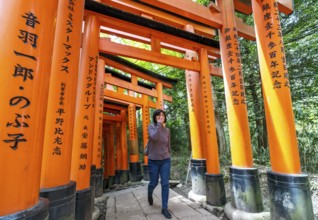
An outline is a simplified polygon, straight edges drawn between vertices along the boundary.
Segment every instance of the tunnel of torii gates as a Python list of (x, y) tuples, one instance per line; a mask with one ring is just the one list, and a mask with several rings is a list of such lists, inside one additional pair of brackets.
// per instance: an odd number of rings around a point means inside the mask
[[(136, 66), (119, 56), (127, 57), (184, 69), (186, 78), (192, 153), (191, 165), (192, 189), (188, 196), (194, 199), (203, 200), (213, 206), (225, 206), (225, 212), (230, 219), (240, 218), (232, 215), (236, 209), (245, 215), (263, 213), (273, 219), (314, 219), (308, 176), (301, 172), (301, 168), (296, 135), (279, 13), (291, 14), (293, 10), (293, 2), (289, 0), (217, 0), (205, 7), (189, 0), (143, 0), (139, 1), (117, 0), (88, 1), (80, 0), (30, 0), (2, 1), (0, 6), (2, 25), (0, 29), (1, 40), (0, 112), (0, 219), (91, 219), (94, 198), (100, 196), (105, 188), (111, 185), (147, 179), (147, 157), (139, 158), (139, 147), (136, 129), (136, 111), (142, 110), (143, 144), (147, 142), (147, 126), (150, 122), (150, 108), (164, 108), (164, 101), (173, 101), (171, 97), (164, 94), (164, 88), (170, 89), (176, 81)], [(267, 172), (270, 202), (270, 212), (264, 212), (257, 169), (253, 167), (253, 159), (244, 86), (244, 79), (238, 37), (256, 41), (263, 91), (270, 154), (271, 170)], [(231, 203), (226, 204), (223, 176), (220, 171), (212, 98), (211, 75), (223, 76), (225, 91), (232, 163), (230, 167)], [(124, 45), (111, 40), (115, 36), (150, 45), (150, 50)], [(254, 15), (254, 28), (235, 16), (235, 12)], [(176, 51), (183, 54), (184, 58), (164, 54), (161, 49)], [(219, 57), (222, 61), (222, 70), (212, 64)], [(126, 139), (127, 125), (130, 139)], [(219, 41), (213, 39), (217, 34)]]

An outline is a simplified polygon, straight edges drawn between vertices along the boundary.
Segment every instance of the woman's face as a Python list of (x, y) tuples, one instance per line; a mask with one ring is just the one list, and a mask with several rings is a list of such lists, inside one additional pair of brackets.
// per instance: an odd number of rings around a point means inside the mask
[(156, 121), (159, 122), (163, 123), (165, 120), (165, 116), (163, 112), (160, 112), (160, 114), (156, 116)]

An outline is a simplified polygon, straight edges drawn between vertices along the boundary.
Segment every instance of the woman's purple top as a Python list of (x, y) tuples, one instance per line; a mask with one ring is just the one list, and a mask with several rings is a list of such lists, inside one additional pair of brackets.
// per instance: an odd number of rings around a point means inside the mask
[(157, 122), (157, 124), (152, 124), (148, 126), (148, 131), (149, 139), (148, 146), (149, 144), (148, 159), (155, 160), (161, 160), (170, 158), (170, 152), (171, 154), (170, 145), (170, 132), (168, 128), (164, 127), (161, 123)]

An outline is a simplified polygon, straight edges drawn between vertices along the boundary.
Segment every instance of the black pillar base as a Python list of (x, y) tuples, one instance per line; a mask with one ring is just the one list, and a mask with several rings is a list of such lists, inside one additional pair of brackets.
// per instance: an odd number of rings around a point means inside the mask
[(115, 176), (109, 176), (108, 179), (108, 188), (112, 188), (114, 185)]
[(45, 198), (41, 198), (40, 196), (38, 203), (32, 207), (28, 209), (12, 214), (4, 216), (0, 216), (0, 220), (9, 220), (13, 219), (22, 220), (40, 220), (38, 219), (44, 220), (48, 220), (49, 218), (49, 213), (48, 209), (49, 205), (49, 200)]
[(140, 162), (136, 162), (134, 163), (129, 163), (130, 167), (129, 178), (131, 182), (137, 182), (141, 181), (142, 177), (141, 170), (141, 164)]
[(119, 185), (120, 184), (120, 180), (121, 172), (120, 170), (115, 170), (115, 176), (114, 183), (115, 185)]
[(95, 197), (99, 197), (103, 195), (103, 168), (100, 168), (96, 169), (96, 175), (95, 190)]
[(109, 179), (107, 178), (108, 179), (104, 179), (103, 182), (103, 188), (104, 190), (109, 189)]
[(75, 218), (77, 220), (91, 220), (94, 207), (93, 204), (94, 199), (92, 189), (92, 187), (89, 187), (89, 188), (82, 190), (76, 192), (76, 199)]
[(95, 188), (96, 178), (96, 167), (95, 165), (91, 165), (90, 176), (90, 186), (94, 188)]
[(148, 165), (143, 165), (143, 169), (144, 173), (143, 180), (148, 181), (150, 180), (149, 172)]
[(121, 170), (120, 183), (121, 184), (123, 184), (128, 183), (129, 179), (129, 170)]
[(94, 165), (91, 165), (90, 176), (90, 184), (92, 192), (92, 206), (94, 207), (95, 190), (96, 184), (96, 165), (92, 164)]
[(191, 172), (192, 188), (192, 192), (197, 195), (206, 195), (206, 160), (204, 159), (191, 159)]
[(309, 182), (308, 175), (304, 174), (284, 174), (267, 171), (267, 177), (269, 190), (270, 202), (270, 211), (271, 219), (286, 219), (290, 220), (307, 219), (314, 219), (314, 215)]
[(76, 184), (73, 180), (69, 184), (62, 186), (51, 188), (46, 189), (42, 189), (40, 192), (40, 196), (49, 199), (49, 219), (66, 219), (68, 220), (75, 219), (75, 208), (76, 188)]
[(263, 207), (260, 186), (258, 173), (258, 169), (254, 168), (244, 168), (230, 167), (231, 194), (231, 203), (232, 207), (245, 212), (250, 213), (257, 213), (263, 211)]
[(209, 205), (216, 206), (221, 206), (225, 205), (226, 201), (225, 187), (223, 178), (223, 174), (210, 174), (206, 173), (206, 201)]

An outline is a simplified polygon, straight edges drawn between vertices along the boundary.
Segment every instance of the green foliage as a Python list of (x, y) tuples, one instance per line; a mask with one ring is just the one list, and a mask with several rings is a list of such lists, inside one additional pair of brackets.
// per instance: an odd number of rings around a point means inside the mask
[(291, 16), (282, 16), (282, 25), (290, 83), (292, 95), (293, 105), (297, 134), (302, 166), (303, 170), (307, 172), (317, 172), (318, 166), (318, 95), (318, 68), (317, 64), (318, 60), (318, 55), (317, 51), (318, 43), (318, 3), (314, 0), (308, 0), (304, 1), (298, 0), (294, 0), (295, 10)]
[[(318, 5), (315, 0), (294, 0), (295, 11), (290, 15), (282, 15), (281, 19), (291, 91), (298, 142), (303, 172), (317, 172), (318, 166), (318, 76), (318, 55), (317, 51), (318, 43)], [(244, 82), (245, 87), (249, 122), (254, 163), (269, 166), (270, 160), (267, 140), (266, 125), (262, 92), (262, 86), (259, 68), (256, 43), (248, 40), (240, 39), (240, 47), (243, 66)], [(165, 92), (173, 97), (173, 103), (165, 103), (165, 107), (168, 117), (168, 127), (170, 128), (172, 136), (172, 148), (174, 156), (180, 155), (184, 160), (180, 160), (180, 166), (186, 166), (190, 152), (189, 120), (185, 76), (184, 71), (166, 66), (137, 61), (136, 63), (156, 72), (173, 78), (177, 78), (179, 81), (173, 88)], [(217, 100), (215, 104), (216, 110), (219, 113), (226, 137), (226, 143), (229, 143), (229, 139), (223, 80), (218, 77), (213, 77), (212, 82)], [(231, 164), (230, 146), (227, 146), (227, 150), (220, 155), (220, 161), (223, 168)], [(253, 15), (248, 16), (237, 14), (246, 23), (253, 25)], [(197, 0), (196, 2), (206, 5), (210, 2), (206, 0)], [(170, 51), (162, 51), (167, 54), (173, 54), (181, 57), (181, 55)], [(216, 61), (216, 65), (220, 65), (220, 61)]]
[(172, 89), (167, 90), (167, 94), (173, 97), (172, 103), (166, 103), (165, 107), (167, 114), (167, 124), (170, 129), (172, 137), (171, 140), (171, 144), (173, 152), (178, 153), (185, 154), (183, 153), (188, 153), (190, 148), (189, 143), (189, 121), (188, 108), (186, 87), (185, 78), (185, 74), (183, 70), (175, 69), (168, 72), (167, 76), (178, 79), (178, 84), (174, 85)]
[(191, 0), (205, 6), (207, 6), (209, 4), (210, 0)]

